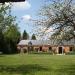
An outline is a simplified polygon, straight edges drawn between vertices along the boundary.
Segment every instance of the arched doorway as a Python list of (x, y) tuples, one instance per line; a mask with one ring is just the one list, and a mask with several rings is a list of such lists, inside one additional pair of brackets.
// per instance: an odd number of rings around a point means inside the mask
[(42, 51), (42, 46), (40, 46), (40, 51)]
[(70, 49), (71, 52), (73, 50), (71, 46)]
[(58, 53), (61, 54), (63, 53), (63, 47), (59, 47), (58, 49)]

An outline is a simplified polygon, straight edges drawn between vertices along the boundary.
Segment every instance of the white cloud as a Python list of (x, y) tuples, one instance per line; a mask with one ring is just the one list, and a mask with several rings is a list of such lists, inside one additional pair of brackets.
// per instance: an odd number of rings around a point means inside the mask
[(13, 6), (12, 7), (13, 9), (18, 10), (26, 10), (30, 8), (31, 6), (31, 4), (27, 1), (23, 2), (18, 2), (12, 3)]
[(22, 19), (25, 21), (29, 21), (31, 18), (31, 16), (29, 15), (26, 15), (22, 16)]

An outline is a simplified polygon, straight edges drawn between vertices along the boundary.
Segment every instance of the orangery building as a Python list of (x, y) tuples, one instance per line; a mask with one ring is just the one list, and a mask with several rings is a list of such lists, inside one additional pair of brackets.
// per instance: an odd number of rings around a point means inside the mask
[(25, 53), (30, 51), (41, 52), (53, 52), (55, 54), (64, 54), (69, 52), (73, 50), (74, 46), (74, 39), (73, 39), (69, 41), (63, 40), (65, 41), (61, 41), (57, 42), (59, 41), (49, 40), (22, 40), (17, 44), (18, 52), (19, 52), (22, 53), (20, 52)]

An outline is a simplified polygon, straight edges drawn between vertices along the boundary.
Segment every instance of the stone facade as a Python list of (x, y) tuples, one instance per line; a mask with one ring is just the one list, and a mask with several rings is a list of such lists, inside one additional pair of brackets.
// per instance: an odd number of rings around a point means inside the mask
[(21, 53), (25, 53), (29, 51), (42, 52), (51, 52), (55, 54), (62, 54), (67, 53), (73, 50), (73, 46), (51, 46), (47, 45), (49, 46), (31, 46), (30, 49), (28, 47), (30, 46), (18, 46), (18, 52)]
[[(17, 46), (19, 54), (20, 53), (24, 53), (32, 51), (39, 52), (52, 52), (54, 54), (64, 54), (69, 52), (73, 50), (74, 45), (62, 45), (64, 44), (60, 45), (59, 43), (59, 45), (55, 44), (57, 45), (52, 45), (48, 43), (47, 44), (47, 40), (45, 44), (45, 42), (43, 43), (42, 44), (40, 40), (40, 42), (36, 41), (29, 41), (27, 42), (26, 40), (26, 43), (24, 39), (24, 42), (21, 43), (21, 41)], [(35, 42), (35, 43), (34, 44), (34, 42)], [(32, 44), (29, 44), (30, 43)]]

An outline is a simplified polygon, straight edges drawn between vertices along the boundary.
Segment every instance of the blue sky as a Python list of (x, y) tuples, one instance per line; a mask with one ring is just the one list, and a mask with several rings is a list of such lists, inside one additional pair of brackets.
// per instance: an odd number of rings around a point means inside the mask
[(18, 24), (19, 24), (20, 29), (21, 33), (25, 30), (30, 34), (35, 33), (33, 30), (33, 24), (28, 20), (33, 19), (34, 19), (39, 16), (37, 15), (38, 13), (38, 11), (44, 3), (44, 0), (27, 0), (24, 2), (20, 2), (11, 4), (13, 5), (12, 9), (12, 13), (11, 14), (17, 17), (16, 19)]
[[(25, 2), (16, 2), (12, 3), (11, 14), (12, 15), (17, 17), (16, 20), (20, 29), (20, 31), (22, 34), (25, 29), (29, 35), (32, 36), (32, 34), (37, 34), (35, 33), (39, 32), (38, 27), (37, 27), (33, 24), (31, 20), (39, 19), (39, 14), (38, 16), (39, 11), (42, 7), (45, 3), (46, 5), (46, 1), (48, 4), (50, 2), (47, 0), (25, 0)], [(39, 33), (36, 37), (38, 38), (36, 39), (43, 39), (42, 35), (41, 38)], [(52, 31), (52, 28), (50, 29), (46, 32), (46, 34), (51, 31)], [(39, 31), (43, 31), (44, 28), (40, 27), (41, 30)], [(6, 3), (7, 5), (10, 3)], [(47, 1), (48, 1), (49, 2), (47, 2)], [(48, 35), (49, 37), (49, 34)], [(45, 37), (46, 37), (46, 36), (45, 35)]]
[[(34, 26), (31, 22), (30, 20), (33, 19), (37, 19), (38, 18), (38, 14), (40, 7), (41, 9), (43, 5), (46, 4), (47, 1), (47, 4), (50, 3), (49, 1), (51, 0), (27, 0), (24, 2), (20, 2), (12, 3), (13, 7), (12, 5), (12, 12), (11, 13), (12, 15), (17, 17), (16, 20), (20, 28), (21, 33), (23, 33), (24, 29), (25, 30), (29, 33), (30, 37), (33, 33), (36, 33), (34, 29), (35, 28), (37, 29), (37, 27), (35, 27)], [(48, 37), (50, 33), (51, 36), (50, 31), (54, 31), (53, 30), (51, 27), (47, 32), (49, 32)], [(46, 2), (45, 3), (45, 1), (46, 1)], [(51, 3), (52, 3), (53, 2), (51, 2)], [(42, 27), (42, 29), (43, 29), (43, 28)], [(46, 34), (47, 34), (47, 33), (46, 32)]]

